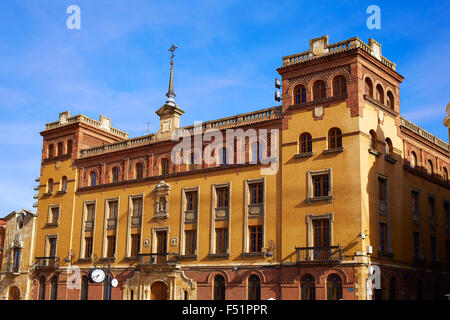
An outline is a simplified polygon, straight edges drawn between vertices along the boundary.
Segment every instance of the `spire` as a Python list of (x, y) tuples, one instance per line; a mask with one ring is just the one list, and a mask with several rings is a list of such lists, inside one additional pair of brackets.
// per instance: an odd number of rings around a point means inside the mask
[(174, 56), (174, 52), (177, 48), (173, 43), (171, 47), (168, 51), (171, 51), (172, 53), (171, 60), (170, 65), (171, 63), (171, 68), (169, 82), (169, 87), (168, 91), (166, 95), (168, 98), (166, 102), (166, 104), (172, 106), (176, 106), (175, 100), (174, 99), (176, 95), (174, 91), (173, 84), (173, 67), (174, 63), (173, 59), (175, 55)]

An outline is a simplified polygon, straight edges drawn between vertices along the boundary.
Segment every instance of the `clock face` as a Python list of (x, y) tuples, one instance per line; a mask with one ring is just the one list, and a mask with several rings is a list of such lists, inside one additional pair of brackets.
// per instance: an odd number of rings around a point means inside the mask
[(93, 282), (100, 283), (104, 281), (106, 277), (105, 271), (97, 268), (91, 271), (91, 279)]
[(112, 287), (117, 287), (118, 285), (118, 280), (116, 279), (112, 279), (111, 282)]

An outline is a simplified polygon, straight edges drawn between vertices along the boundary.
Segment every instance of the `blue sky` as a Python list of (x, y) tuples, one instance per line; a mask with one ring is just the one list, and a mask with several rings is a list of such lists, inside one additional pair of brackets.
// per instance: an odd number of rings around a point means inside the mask
[[(130, 133), (131, 137), (147, 134), (147, 121), (151, 132), (157, 131), (158, 119), (154, 112), (164, 103), (167, 90), (170, 54), (167, 50), (173, 42), (178, 46), (175, 61), (175, 87), (177, 105), (186, 112), (182, 119), (182, 125), (190, 125), (196, 120), (208, 120), (277, 105), (273, 98), (273, 79), (278, 76), (276, 69), (281, 65), (283, 56), (308, 50), (309, 39), (328, 34), (331, 43), (357, 36), (366, 42), (372, 37), (382, 44), (383, 55), (397, 64), (397, 71), (405, 77), (400, 89), (401, 114), (447, 142), (448, 134), (442, 123), (449, 98), (450, 76), (449, 54), (450, 50), (450, 1), (304, 1), (282, 0), (272, 1), (156, 0), (9, 0), (0, 3), (0, 141), (0, 217), (16, 209), (31, 208), (35, 177), (39, 177), (42, 139), (39, 133), (47, 123), (57, 120), (59, 112), (70, 110), (72, 115), (81, 113), (96, 119), (102, 114), (112, 118), (112, 125)], [(67, 7), (73, 3), (81, 8), (81, 30), (66, 29)], [(381, 9), (381, 30), (368, 30), (366, 7), (376, 3)]]

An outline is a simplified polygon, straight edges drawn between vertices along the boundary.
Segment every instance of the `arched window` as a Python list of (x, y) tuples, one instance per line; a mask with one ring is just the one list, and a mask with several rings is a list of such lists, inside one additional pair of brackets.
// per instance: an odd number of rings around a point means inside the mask
[(142, 179), (143, 177), (143, 165), (141, 163), (137, 163), (135, 167), (135, 179)]
[(376, 87), (376, 99), (379, 103), (384, 104), (384, 92), (382, 87), (379, 83)]
[(326, 86), (324, 81), (323, 80), (319, 80), (315, 82), (313, 88), (313, 93), (314, 101), (317, 101), (326, 98)]
[(366, 78), (365, 81), (365, 94), (372, 98), (373, 98), (373, 85), (371, 80), (369, 79), (371, 78)]
[(94, 172), (93, 170), (90, 174), (90, 184), (88, 185), (93, 186), (97, 185), (96, 184), (96, 178), (97, 178), (95, 170)]
[(342, 133), (340, 129), (338, 128), (331, 128), (328, 135), (329, 147), (329, 149), (334, 149), (341, 148), (342, 146)]
[(83, 276), (81, 284), (81, 291), (80, 300), (88, 300), (88, 292), (89, 282), (88, 277), (84, 276)]
[(73, 143), (72, 140), (68, 140), (67, 143), (67, 154), (70, 155), (72, 154), (72, 147)]
[(51, 280), (51, 289), (50, 300), (57, 300), (57, 299), (58, 281), (56, 276), (53, 276)]
[(392, 140), (391, 142), (390, 138), (386, 138), (385, 143), (385, 154), (389, 156), (391, 156), (393, 153), (393, 149)]
[(301, 299), (304, 300), (315, 300), (315, 280), (313, 276), (309, 275), (304, 275), (301, 280)]
[(248, 300), (260, 300), (261, 298), (260, 278), (256, 275), (251, 275), (248, 279)]
[(300, 153), (303, 153), (312, 152), (312, 138), (310, 134), (308, 133), (303, 133), (300, 135), (299, 144), (299, 149)]
[(342, 298), (342, 281), (341, 277), (337, 274), (332, 274), (328, 276), (327, 281), (327, 300), (341, 300)]
[(296, 87), (294, 91), (295, 100), (295, 104), (301, 104), (306, 103), (306, 90), (305, 86), (301, 85), (300, 85)]
[(225, 300), (225, 281), (224, 277), (220, 275), (216, 275), (214, 279), (214, 300)]
[(228, 156), (228, 152), (227, 148), (222, 148), (219, 152), (219, 164), (222, 166), (228, 164), (229, 159)]
[(164, 175), (168, 175), (169, 173), (169, 163), (168, 159), (165, 158), (161, 160), (161, 174)]
[(394, 97), (391, 91), (388, 91), (387, 94), (387, 106), (392, 110), (394, 110), (395, 101), (394, 103)]
[(434, 174), (433, 173), (433, 165), (431, 160), (428, 160), (427, 163), (427, 173), (430, 175)]
[(53, 179), (49, 179), (48, 182), (47, 189), (47, 193), (52, 194), (53, 192)]
[(190, 160), (189, 164), (190, 164), (189, 168), (190, 170), (194, 170), (197, 169), (198, 164), (198, 160), (197, 156), (195, 152), (192, 152), (190, 155)]
[(48, 158), (52, 158), (54, 155), (54, 145), (52, 144), (51, 143), (48, 147)]
[(370, 130), (371, 141), (370, 146), (371, 149), (376, 150), (377, 142), (377, 138), (376, 134), (374, 130)]
[(67, 177), (65, 176), (63, 176), (61, 180), (61, 191), (63, 192), (67, 192)]
[(447, 167), (443, 167), (443, 173), (442, 178), (443, 176), (443, 181), (447, 183), (448, 181), (448, 172), (446, 168)]
[(261, 161), (262, 155), (262, 151), (260, 143), (257, 142), (253, 142), (251, 146), (251, 163), (258, 163)]
[(57, 155), (60, 156), (63, 154), (63, 144), (62, 142), (58, 142), (57, 147)]
[(417, 163), (417, 158), (415, 152), (411, 152), (410, 159), (410, 164), (411, 168), (413, 168), (414, 169)]
[(112, 170), (112, 183), (116, 183), (119, 182), (119, 168), (117, 167), (113, 167)]
[(45, 300), (45, 291), (46, 287), (45, 278), (46, 277), (42, 276), (39, 281), (39, 300)]
[(389, 300), (396, 300), (396, 279), (393, 275), (390, 279), (389, 284)]
[(336, 76), (333, 81), (333, 95), (335, 96), (339, 96), (343, 95), (347, 93), (346, 78), (342, 75), (338, 76)]

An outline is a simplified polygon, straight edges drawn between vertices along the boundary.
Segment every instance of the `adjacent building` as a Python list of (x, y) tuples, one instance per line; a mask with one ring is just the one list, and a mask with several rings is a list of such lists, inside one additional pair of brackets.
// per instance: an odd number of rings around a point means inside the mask
[(34, 250), (34, 245), (36, 214), (23, 208), (21, 211), (13, 211), (5, 217), (0, 220), (0, 300), (31, 300), (32, 280), (32, 274), (34, 258), (32, 254)]
[[(400, 84), (403, 80), (394, 63), (382, 56), (381, 45), (371, 38), (367, 44), (356, 37), (330, 45), (327, 36), (310, 40), (309, 51), (284, 57), (282, 64), (277, 70), (281, 77), (281, 105), (180, 128), (180, 119), (184, 112), (175, 103), (172, 60), (167, 102), (156, 112), (160, 119), (159, 132), (131, 139), (127, 133), (112, 127), (110, 119), (101, 115), (99, 121), (81, 115), (71, 116), (68, 111), (60, 113), (58, 120), (47, 124), (42, 133), (43, 143), (33, 270), (33, 299), (104, 299), (111, 292), (111, 299), (143, 300), (155, 299), (440, 299), (450, 291), (450, 194), (448, 176), (450, 165), (448, 144), (400, 116)], [(110, 289), (108, 285), (91, 283), (87, 274), (94, 266), (108, 268), (119, 285)], [(198, 147), (192, 151), (177, 150), (180, 140), (171, 139), (180, 129), (189, 134), (185, 139)], [(371, 290), (369, 269), (380, 269), (381, 289)], [(217, 148), (211, 146), (211, 135), (223, 134), (224, 144)], [(225, 139), (232, 128), (235, 135)], [(75, 278), (78, 286), (71, 286)]]

